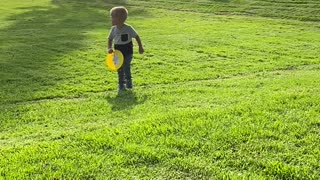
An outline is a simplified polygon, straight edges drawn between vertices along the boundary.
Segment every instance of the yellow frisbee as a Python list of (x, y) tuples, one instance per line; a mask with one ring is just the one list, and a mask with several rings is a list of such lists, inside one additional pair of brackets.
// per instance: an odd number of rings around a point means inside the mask
[(107, 54), (106, 61), (106, 65), (109, 69), (113, 71), (117, 71), (123, 64), (124, 60), (123, 54), (118, 50), (114, 50), (113, 53), (111, 53)]

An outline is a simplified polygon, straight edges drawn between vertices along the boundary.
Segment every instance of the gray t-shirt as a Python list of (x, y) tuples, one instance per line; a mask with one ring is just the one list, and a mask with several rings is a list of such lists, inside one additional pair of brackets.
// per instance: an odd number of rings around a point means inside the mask
[(127, 24), (125, 24), (120, 28), (115, 27), (117, 26), (112, 26), (110, 31), (108, 39), (113, 40), (115, 45), (122, 45), (130, 43), (132, 40), (133, 37), (134, 39), (137, 35), (137, 34), (133, 27)]

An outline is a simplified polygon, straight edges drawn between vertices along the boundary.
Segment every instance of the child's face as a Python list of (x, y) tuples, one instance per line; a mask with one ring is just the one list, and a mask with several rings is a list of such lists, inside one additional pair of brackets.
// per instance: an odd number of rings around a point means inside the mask
[(121, 22), (119, 17), (115, 16), (113, 16), (111, 17), (112, 25), (115, 26), (122, 24), (119, 22)]
[(111, 19), (113, 27), (114, 26), (120, 26), (124, 24), (124, 22), (120, 15), (118, 14), (120, 13), (113, 12), (111, 15)]

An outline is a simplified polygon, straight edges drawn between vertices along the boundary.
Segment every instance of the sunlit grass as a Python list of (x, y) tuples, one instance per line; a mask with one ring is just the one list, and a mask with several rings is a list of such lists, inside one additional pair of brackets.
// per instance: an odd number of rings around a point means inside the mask
[[(319, 179), (319, 164), (320, 92), (319, 55), (320, 41), (319, 26), (316, 22), (299, 20), (316, 20), (319, 16), (305, 13), (308, 18), (298, 18), (285, 13), (276, 15), (266, 9), (264, 18), (259, 12), (247, 17), (241, 9), (255, 7), (259, 9), (272, 2), (252, 1), (225, 1), (202, 1), (211, 4), (212, 9), (200, 3), (185, 3), (174, 1), (175, 7), (167, 1), (126, 1), (129, 12), (128, 23), (135, 27), (142, 38), (146, 51), (145, 55), (138, 55), (136, 48), (132, 68), (134, 89), (121, 94), (117, 93), (117, 73), (108, 71), (104, 64), (106, 39), (110, 26), (108, 10), (115, 2), (96, 1), (91, 4), (81, 1), (35, 1), (24, 3), (12, 1), (4, 3), (1, 11), (0, 40), (0, 56), (1, 111), (0, 118), (0, 179), (106, 179), (110, 178), (119, 179), (220, 179), (224, 178), (281, 179)], [(314, 10), (318, 8), (316, 0), (313, 8), (296, 4), (295, 8)], [(234, 8), (222, 13), (212, 13), (217, 6), (221, 12), (226, 8)], [(288, 0), (282, 5), (295, 4)]]

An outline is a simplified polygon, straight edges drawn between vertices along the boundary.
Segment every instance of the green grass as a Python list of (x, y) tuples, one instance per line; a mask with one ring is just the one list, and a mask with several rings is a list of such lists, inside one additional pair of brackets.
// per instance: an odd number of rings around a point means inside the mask
[[(320, 141), (319, 137), (320, 129), (320, 35), (319, 16), (320, 2), (314, 0), (250, 1), (246, 0), (188, 1), (154, 1), (140, 0), (116, 1), (48, 0), (44, 1), (36, 0), (23, 2), (14, 0), (3, 2), (0, 8), (0, 110), (0, 179), (218, 179), (319, 179), (320, 175)], [(112, 6), (122, 4), (129, 8), (129, 23), (135, 27), (142, 39), (146, 52), (143, 56), (138, 54), (136, 45), (132, 67), (134, 90), (118, 95), (117, 90), (117, 74), (107, 70), (104, 64), (107, 37), (110, 26), (108, 11)]]

